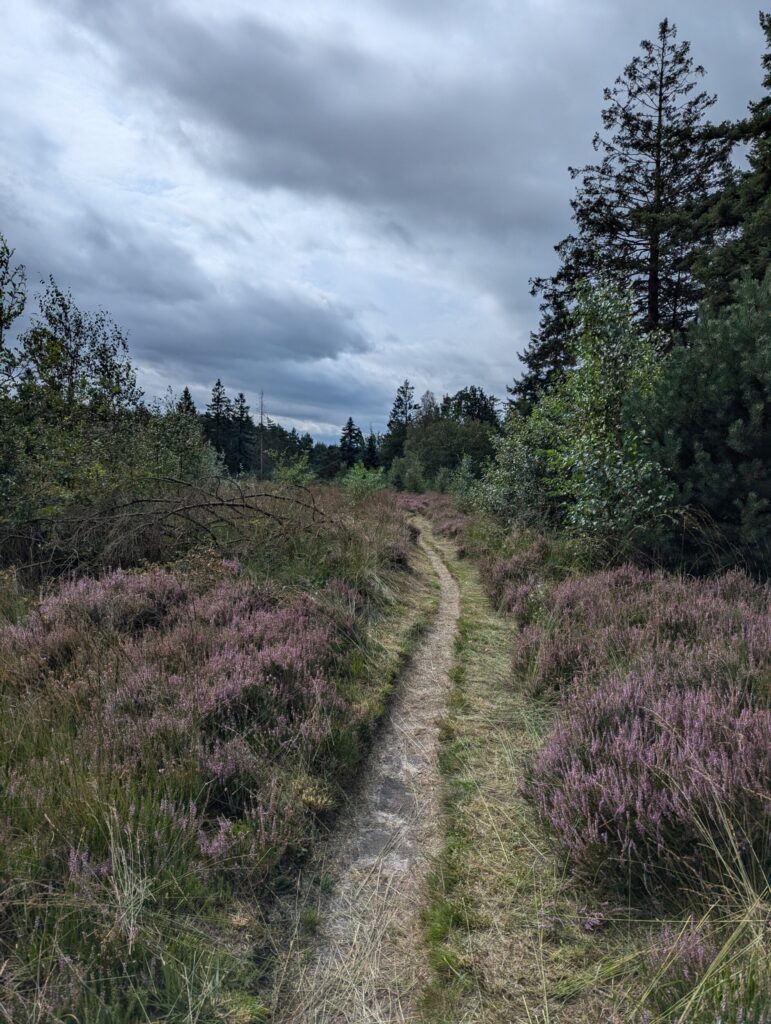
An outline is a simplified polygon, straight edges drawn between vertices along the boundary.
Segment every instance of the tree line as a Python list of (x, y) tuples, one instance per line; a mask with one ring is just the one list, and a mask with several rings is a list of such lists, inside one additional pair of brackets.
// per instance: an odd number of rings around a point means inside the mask
[[(707, 117), (716, 99), (699, 88), (705, 69), (694, 63), (688, 42), (678, 42), (676, 27), (665, 19), (605, 94), (601, 131), (593, 139), (598, 161), (569, 171), (578, 184), (572, 203), (574, 231), (555, 246), (559, 265), (552, 276), (532, 279), (532, 292), (540, 297), (540, 322), (521, 358), (525, 370), (509, 389), (511, 406), (494, 456), (476, 493), (479, 501), (507, 521), (547, 522), (623, 555), (634, 549), (655, 559), (702, 568), (739, 561), (766, 573), (771, 562), (771, 15), (760, 13), (760, 24), (766, 39), (762, 97), (749, 103), (747, 116), (735, 122), (711, 123)], [(729, 159), (739, 144), (747, 147), (747, 165), (740, 169)]]
[[(438, 398), (429, 390), (418, 400), (408, 379), (397, 390), (384, 433), (365, 432), (349, 416), (337, 443), (327, 444), (262, 416), (256, 421), (243, 392), (231, 399), (219, 379), (204, 410), (197, 410), (187, 387), (179, 397), (147, 403), (137, 385), (124, 334), (105, 312), (86, 312), (51, 278), (44, 285), (26, 329), (11, 342), (9, 332), (27, 308), (27, 276), (0, 235), (0, 526), (4, 560), (34, 559), (50, 541), (50, 525), (75, 507), (95, 507), (120, 493), (153, 494), (159, 480), (213, 479), (222, 473), (297, 483), (348, 479), (350, 486), (453, 490), (508, 522), (545, 523), (626, 552), (632, 544), (654, 557), (707, 566), (737, 558), (765, 571), (771, 563), (771, 425), (771, 14), (759, 15), (766, 42), (762, 95), (737, 122), (710, 123), (715, 97), (699, 88), (704, 73), (667, 19), (606, 91), (601, 130), (593, 139), (598, 161), (569, 171), (577, 184), (572, 203), (574, 230), (556, 246), (559, 266), (551, 276), (532, 279), (532, 291), (540, 297), (540, 317), (505, 407), (475, 384)], [(747, 149), (746, 167), (738, 168), (730, 158), (740, 144)]]
[(492, 438), (501, 431), (500, 401), (474, 384), (439, 399), (429, 390), (416, 402), (414, 386), (406, 379), (397, 389), (385, 433), (370, 430), (366, 435), (350, 416), (343, 426), (337, 443), (316, 442), (308, 432), (301, 434), (294, 428), (288, 429), (266, 416), (254, 416), (242, 391), (232, 400), (219, 378), (203, 411), (198, 410), (186, 385), (175, 405), (176, 412), (200, 424), (203, 436), (219, 454), (227, 471), (233, 475), (252, 474), (264, 479), (304, 476), (308, 479), (333, 480), (341, 478), (354, 467), (383, 474), (383, 482), (416, 490), (441, 484), (443, 471), (453, 471), (464, 458), (469, 459), (473, 474), (478, 476), (493, 450)]

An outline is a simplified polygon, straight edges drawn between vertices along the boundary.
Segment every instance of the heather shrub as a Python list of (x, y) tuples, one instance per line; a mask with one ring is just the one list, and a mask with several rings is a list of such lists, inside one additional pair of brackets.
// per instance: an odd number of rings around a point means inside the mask
[(771, 712), (756, 705), (743, 690), (712, 687), (684, 688), (658, 671), (615, 676), (593, 688), (579, 687), (565, 701), (564, 712), (531, 769), (526, 788), (542, 817), (552, 826), (577, 869), (587, 875), (615, 876), (635, 887), (649, 891), (681, 878), (720, 880), (724, 865), (737, 851), (747, 871), (771, 868), (768, 830), (771, 807)]
[(739, 682), (751, 687), (761, 701), (767, 700), (771, 664), (768, 641), (769, 615), (769, 589), (736, 570), (717, 578), (698, 580), (626, 566), (569, 579), (537, 590), (537, 605), (532, 598), (533, 587), (519, 595), (515, 590), (508, 600), (513, 608), (518, 598), (533, 619), (518, 637), (513, 658), (514, 671), (536, 693), (558, 690), (575, 677), (601, 679), (610, 671), (648, 664), (692, 681)]
[[(558, 718), (547, 744), (531, 764), (526, 791), (565, 848), (577, 872), (613, 879), (644, 891), (657, 891), (687, 877), (689, 885), (719, 879), (730, 863), (758, 877), (771, 866), (769, 836), (771, 801), (771, 713), (768, 709), (771, 666), (769, 588), (734, 570), (714, 579), (693, 579), (626, 566), (555, 582), (530, 577), (506, 598), (522, 623), (513, 654), (514, 676), (534, 694), (561, 694)], [(504, 578), (520, 579), (530, 569), (525, 559), (508, 565)]]
[(396, 501), (399, 508), (408, 513), (421, 514), (427, 514), (432, 505), (432, 496), (422, 494), (406, 493), (398, 493), (396, 496)]
[(521, 615), (527, 603), (528, 595), (536, 585), (538, 570), (542, 569), (548, 546), (545, 538), (538, 535), (530, 545), (508, 557), (500, 558), (492, 562), (487, 578), (487, 588), (493, 603), (501, 610), (512, 611), (516, 607)]
[[(647, 965), (647, 990), (644, 997), (645, 1004), (658, 1012), (660, 1020), (679, 1020), (702, 1024), (719, 1021), (723, 1024), (768, 1024), (771, 1019), (771, 974), (766, 943), (768, 904), (756, 900), (737, 913), (721, 918), (712, 913), (697, 921), (691, 916), (676, 925), (667, 924), (655, 935)], [(643, 1013), (643, 1020), (651, 1020), (650, 1009)]]
[(8, 616), (0, 626), (0, 939), (0, 1020), (33, 1020), (33, 1006), (48, 1007), (40, 1021), (67, 1016), (105, 1024), (134, 1019), (234, 1020), (226, 992), (254, 985), (255, 964), (234, 954), (219, 916), (238, 897), (258, 908), (267, 900), (273, 878), (303, 855), (360, 761), (384, 698), (384, 680), (372, 670), (369, 621), (396, 596), (413, 537), (387, 494), (374, 495), (352, 515), (351, 501), (339, 494), (322, 495), (325, 513), (310, 531), (303, 516), (267, 550), (259, 521), (253, 525), (253, 546), (226, 560), (210, 551), (189, 552), (178, 564), (73, 579), (56, 586), (26, 616)]

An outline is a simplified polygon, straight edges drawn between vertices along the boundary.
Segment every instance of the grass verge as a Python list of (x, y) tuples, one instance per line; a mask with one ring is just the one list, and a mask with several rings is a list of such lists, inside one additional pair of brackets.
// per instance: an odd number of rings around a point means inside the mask
[(435, 978), (423, 998), (428, 1022), (573, 1022), (622, 1021), (630, 977), (639, 958), (646, 925), (627, 908), (604, 905), (568, 877), (565, 865), (520, 792), (524, 761), (542, 745), (551, 723), (550, 705), (511, 684), (511, 657), (518, 633), (511, 619), (492, 610), (473, 563), (457, 558), (453, 544), (435, 537), (434, 543), (461, 586), (461, 614), (450, 702), (441, 737), (441, 767), (446, 783), (445, 812), (446, 839), (431, 878), (429, 904), (425, 913), (425, 934)]
[(326, 498), (330, 515), (310, 534), (302, 521), (279, 548), (256, 535), (237, 561), (194, 550), (183, 562), (62, 582), (39, 604), (9, 577), (0, 625), (0, 1021), (33, 1024), (135, 1024), (255, 1024), (268, 1016), (275, 937), (265, 914), (275, 894), (291, 887), (297, 871), (345, 797), (388, 701), (391, 684), (428, 618), (436, 597), (405, 524), (386, 495), (353, 504), (332, 493)]

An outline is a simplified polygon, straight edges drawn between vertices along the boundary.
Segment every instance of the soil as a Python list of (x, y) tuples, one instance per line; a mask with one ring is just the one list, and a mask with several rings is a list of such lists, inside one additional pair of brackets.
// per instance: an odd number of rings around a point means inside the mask
[(439, 722), (445, 708), (459, 607), (458, 587), (438, 554), (426, 545), (425, 550), (438, 577), (441, 593), (438, 614), (397, 685), (390, 712), (373, 749), (362, 784), (351, 806), (344, 812), (315, 869), (332, 893), (319, 907), (317, 941), (310, 951), (297, 949), (285, 978), (293, 993), (278, 1018), (286, 1024), (404, 1024), (418, 1020), (416, 1004), (427, 973), (419, 922), (427, 875), (440, 842), (440, 777), (437, 760)]

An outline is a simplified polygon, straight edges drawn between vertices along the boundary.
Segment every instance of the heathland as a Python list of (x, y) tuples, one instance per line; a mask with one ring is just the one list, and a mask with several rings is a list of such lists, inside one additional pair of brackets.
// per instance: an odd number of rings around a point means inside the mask
[[(408, 380), (398, 388), (385, 432), (366, 437), (349, 416), (335, 445), (251, 413), (243, 391), (232, 401), (219, 379), (203, 412), (187, 387), (149, 403), (139, 388), (124, 334), (106, 313), (85, 311), (51, 278), (29, 311), (25, 270), (0, 235), (0, 1020), (12, 1024), (255, 1024), (260, 1021), (591, 1022), (771, 1024), (771, 590), (771, 45), (764, 60), (765, 92), (739, 123), (709, 124), (713, 98), (695, 89), (703, 72), (667, 20), (607, 92), (598, 163), (576, 170), (575, 232), (558, 245), (559, 270), (532, 285), (541, 298), (541, 319), (505, 404), (476, 385), (418, 400)], [(730, 161), (736, 145), (746, 146), (745, 164)], [(771, 15), (760, 15), (770, 45)]]

